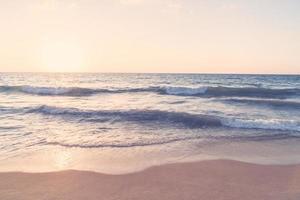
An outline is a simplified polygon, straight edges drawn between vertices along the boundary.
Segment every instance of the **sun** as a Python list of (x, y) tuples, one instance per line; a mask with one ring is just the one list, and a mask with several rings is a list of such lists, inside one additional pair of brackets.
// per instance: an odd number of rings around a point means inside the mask
[(72, 43), (64, 41), (59, 41), (61, 42), (49, 42), (45, 44), (42, 45), (41, 52), (41, 67), (43, 71), (50, 72), (83, 72), (85, 69), (84, 63), (85, 57), (83, 49), (81, 46), (75, 43)]

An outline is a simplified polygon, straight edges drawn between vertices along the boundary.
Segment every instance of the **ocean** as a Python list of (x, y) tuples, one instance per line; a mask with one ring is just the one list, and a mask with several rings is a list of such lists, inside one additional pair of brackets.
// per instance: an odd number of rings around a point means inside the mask
[(97, 73), (93, 74), (83, 73), (0, 73), (0, 171), (52, 171), (66, 169), (90, 170), (111, 173), (120, 173), (143, 169), (150, 166), (181, 161), (212, 159), (231, 159), (264, 164), (287, 164), (300, 163), (300, 75), (262, 75), (186, 74), (117, 74)]

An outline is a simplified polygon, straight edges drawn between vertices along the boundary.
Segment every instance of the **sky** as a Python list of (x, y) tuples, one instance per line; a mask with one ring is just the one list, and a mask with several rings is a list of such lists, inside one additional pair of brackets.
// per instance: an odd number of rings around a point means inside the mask
[(300, 74), (300, 0), (295, 0), (0, 0), (0, 72), (151, 72), (174, 73), (288, 73)]

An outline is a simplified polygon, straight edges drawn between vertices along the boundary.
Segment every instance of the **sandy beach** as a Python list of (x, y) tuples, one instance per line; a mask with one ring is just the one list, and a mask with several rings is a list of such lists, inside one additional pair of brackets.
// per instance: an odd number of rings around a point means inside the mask
[(283, 166), (259, 165), (226, 160), (214, 160), (189, 163), (172, 164), (154, 167), (135, 173), (119, 175), (108, 175), (99, 173), (84, 171), (68, 171), (45, 173), (30, 173), (12, 172), (0, 174), (0, 200), (42, 200), (47, 199), (56, 200), (95, 200), (103, 199), (107, 200), (114, 199), (147, 200), (170, 199), (181, 200), (186, 199), (221, 200), (296, 200), (300, 199), (300, 165), (295, 165)]
[(300, 200), (300, 0), (115, 0), (0, 0), (0, 200)]

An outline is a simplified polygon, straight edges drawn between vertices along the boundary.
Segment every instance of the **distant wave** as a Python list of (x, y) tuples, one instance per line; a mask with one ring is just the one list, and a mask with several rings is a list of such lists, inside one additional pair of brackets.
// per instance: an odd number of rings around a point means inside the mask
[(295, 131), (300, 132), (300, 122), (291, 120), (261, 119), (244, 119), (226, 118), (218, 116), (192, 114), (181, 112), (172, 112), (157, 110), (129, 110), (123, 111), (101, 110), (82, 110), (74, 108), (64, 108), (48, 106), (43, 105), (35, 108), (28, 109), (26, 112), (29, 113), (36, 113), (48, 115), (60, 115), (65, 116), (78, 117), (83, 120), (94, 122), (98, 122), (113, 121), (115, 120), (120, 121), (129, 121), (139, 123), (157, 123), (161, 124), (165, 123), (170, 124), (173, 126), (179, 125), (183, 126), (187, 128), (196, 128), (219, 127), (225, 127), (247, 129), (259, 129), (272, 130)]
[(287, 89), (276, 89), (262, 88), (246, 87), (242, 88), (224, 87), (183, 87), (158, 87), (130, 88), (106, 89), (89, 88), (71, 87), (40, 87), (34, 86), (23, 85), (19, 86), (0, 86), (0, 92), (13, 92), (37, 95), (60, 96), (88, 96), (96, 94), (107, 93), (129, 93), (148, 92), (152, 92), (163, 95), (191, 96), (208, 97), (248, 97), (271, 98), (279, 98), (277, 99), (286, 98), (292, 96), (300, 95), (300, 89), (293, 88)]
[(91, 88), (71, 87), (40, 87), (34, 86), (23, 85), (19, 86), (0, 86), (0, 92), (4, 92), (21, 93), (37, 95), (46, 96), (88, 96), (96, 94), (105, 93), (117, 93), (134, 92), (138, 92), (155, 91), (155, 88), (133, 88), (125, 89), (127, 88), (121, 89), (95, 89)]
[(39, 87), (23, 85), (24, 86), (0, 86), (0, 91), (3, 92), (21, 93), (39, 95), (56, 95), (75, 96), (82, 96), (91, 95), (95, 93), (96, 92), (92, 89), (85, 88), (69, 87), (71, 88), (63, 87)]
[(234, 98), (230, 99), (227, 99), (221, 100), (227, 102), (240, 103), (247, 104), (264, 105), (276, 107), (279, 107), (295, 109), (300, 109), (300, 102), (294, 101), (279, 100), (271, 99), (243, 99)]
[(172, 95), (178, 95), (187, 96), (202, 95), (206, 93), (208, 89), (208, 87), (200, 87), (196, 88), (184, 87), (165, 87), (164, 89), (163, 87), (161, 92), (164, 93)]
[(238, 88), (228, 87), (224, 87), (218, 86), (220, 87), (201, 87), (197, 88), (183, 87), (167, 87), (161, 92), (163, 93), (171, 95), (191, 96), (195, 96), (218, 97), (235, 97), (233, 96), (240, 97), (251, 97), (272, 98), (285, 98), (289, 96), (293, 96), (300, 95), (300, 89), (293, 88), (287, 89), (278, 89), (262, 88), (246, 87)]

